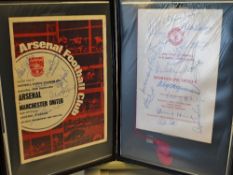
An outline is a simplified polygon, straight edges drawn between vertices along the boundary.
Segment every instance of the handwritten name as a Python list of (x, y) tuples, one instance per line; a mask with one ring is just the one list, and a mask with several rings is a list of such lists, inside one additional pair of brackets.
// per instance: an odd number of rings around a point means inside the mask
[[(56, 44), (48, 42), (42, 41), (33, 41), (35, 42), (23, 43), (19, 44), (19, 50), (21, 54), (32, 50), (43, 49), (52, 51), (57, 53), (65, 58), (69, 63), (73, 69), (77, 79), (77, 86), (78, 92), (75, 105), (71, 113), (73, 115), (77, 115), (79, 112), (80, 107), (83, 102), (85, 95), (82, 91), (86, 90), (85, 89), (85, 85), (82, 70), (81, 66), (79, 65), (77, 61), (72, 54), (70, 50), (66, 49), (61, 45)], [(55, 62), (55, 57), (57, 56), (54, 56), (53, 60), (50, 64), (49, 71), (48, 73), (53, 73), (55, 70), (58, 64), (58, 61), (56, 64), (52, 64)], [(24, 70), (19, 70), (18, 72), (20, 75), (23, 74)], [(61, 81), (64, 81), (66, 76), (66, 74), (64, 74), (64, 75), (61, 79)]]
[(196, 89), (186, 88), (188, 87), (183, 87), (175, 83), (166, 82), (166, 81), (161, 80), (157, 83), (157, 87), (160, 87), (166, 89), (164, 90), (171, 89), (172, 89), (176, 91), (177, 92), (183, 91), (198, 95), (200, 95), (200, 89), (197, 87), (194, 88)]
[(151, 86), (150, 93), (146, 94), (146, 98), (144, 100), (144, 106), (147, 108), (149, 108), (150, 105), (153, 101), (155, 97), (155, 94), (153, 86), (152, 88)]

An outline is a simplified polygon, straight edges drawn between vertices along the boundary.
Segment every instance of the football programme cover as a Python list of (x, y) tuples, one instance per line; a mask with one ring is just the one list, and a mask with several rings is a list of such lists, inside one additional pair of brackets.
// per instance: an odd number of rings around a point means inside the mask
[(76, 150), (107, 141), (107, 92), (107, 81), (106, 74), (107, 70), (106, 49), (106, 20), (104, 15), (93, 15), (91, 16), (65, 16), (43, 17), (15, 17), (9, 19), (12, 59), (14, 79), (15, 101), (17, 113), (18, 132), (21, 162), (22, 164)]

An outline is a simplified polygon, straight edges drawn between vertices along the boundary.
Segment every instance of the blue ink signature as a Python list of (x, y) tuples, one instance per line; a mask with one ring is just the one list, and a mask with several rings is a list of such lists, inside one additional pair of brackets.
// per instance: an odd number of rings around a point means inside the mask
[(22, 68), (24, 67), (17, 69), (16, 70), (17, 74), (19, 78), (22, 78), (26, 71), (26, 68)]
[(168, 60), (164, 65), (158, 63), (155, 68), (155, 73), (172, 73), (176, 74), (185, 73), (194, 73), (194, 72), (199, 70), (197, 70), (198, 68), (202, 63), (201, 61), (194, 62), (190, 63), (191, 62), (185, 63), (187, 61), (183, 60), (180, 60), (176, 62), (172, 61), (169, 62)]
[(23, 76), (26, 72), (26, 68), (28, 67), (28, 63), (25, 61), (21, 66), (20, 68), (16, 69), (16, 70), (18, 77), (18, 78), (22, 78)]
[(144, 95), (146, 92), (147, 87), (149, 80), (149, 79), (152, 73), (152, 69), (153, 68), (149, 67), (146, 73), (145, 78), (143, 84), (143, 86), (141, 90), (143, 93)]
[(178, 92), (182, 91), (187, 92), (198, 95), (200, 94), (200, 89), (198, 87), (194, 86), (193, 85), (194, 89), (186, 88), (188, 87), (183, 87), (175, 83), (171, 83), (161, 80), (160, 80), (157, 85), (157, 87), (160, 87), (166, 89), (164, 90), (171, 89), (172, 89), (176, 91), (177, 92)]
[[(170, 118), (171, 119), (160, 118), (159, 123), (161, 125), (176, 125), (176, 121), (174, 119)], [(164, 110), (164, 109), (159, 108), (156, 110), (157, 114), (168, 116), (174, 116), (174, 112)]]
[(75, 89), (75, 86), (73, 86), (69, 85), (69, 83), (67, 79), (68, 75), (69, 72), (63, 68), (62, 67), (62, 72), (60, 76), (56, 82), (55, 86), (60, 89), (59, 90), (58, 92), (54, 92), (50, 94), (50, 98), (56, 97), (61, 95), (65, 97), (69, 95), (69, 93)]
[(174, 116), (174, 112), (169, 111), (165, 111), (164, 109), (159, 108), (156, 110), (157, 114), (170, 115)]
[(197, 115), (197, 118), (193, 120), (197, 121), (196, 122), (197, 126), (192, 128), (193, 131), (197, 133), (202, 133), (202, 129), (201, 118), (201, 106), (200, 102), (199, 102), (196, 107), (196, 108), (197, 109), (193, 108), (193, 112)]
[(57, 57), (55, 54), (52, 60), (53, 61), (49, 61), (50, 66), (49, 66), (47, 74), (47, 77), (50, 73), (50, 76), (53, 76), (59, 64), (59, 60), (55, 58)]
[(163, 117), (159, 118), (158, 123), (160, 125), (176, 125), (176, 122), (174, 118), (171, 118), (174, 116), (174, 112), (164, 110), (164, 109), (159, 108), (156, 110), (157, 114), (162, 115), (168, 116), (172, 116), (172, 117), (168, 119), (164, 118)]
[(68, 77), (68, 71), (66, 71), (63, 67), (63, 71), (61, 77), (60, 76), (58, 83), (57, 81), (56, 85), (58, 88), (62, 88), (63, 89), (67, 87), (68, 83), (69, 82), (65, 79)]
[(150, 105), (153, 101), (155, 97), (154, 89), (151, 87), (151, 92), (147, 94), (146, 93), (146, 98), (144, 100), (144, 106), (147, 108), (149, 108)]

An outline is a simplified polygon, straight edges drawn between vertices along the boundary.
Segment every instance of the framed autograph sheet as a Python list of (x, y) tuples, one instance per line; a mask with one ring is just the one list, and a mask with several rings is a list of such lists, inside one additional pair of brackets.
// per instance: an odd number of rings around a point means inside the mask
[(2, 24), (0, 28), (1, 42), (6, 44), (1, 48), (1, 73), (2, 90), (1, 95), (5, 110), (3, 117), (3, 124), (6, 129), (4, 133), (4, 139), (6, 154), (6, 159), (8, 166), (8, 174), (21, 175), (39, 174), (47, 174), (68, 173), (69, 170), (112, 159), (113, 155), (113, 106), (114, 102), (113, 61), (113, 53), (112, 46), (113, 42), (112, 25), (110, 21), (112, 17), (110, 12), (111, 6), (109, 1), (93, 2), (59, 3), (24, 3), (0, 4), (0, 13)]
[(121, 1), (99, 1), (8, 3), (0, 4), (0, 111), (3, 147), (2, 156), (5, 160), (1, 162), (7, 175), (20, 175), (69, 174), (88, 167), (113, 160), (120, 160), (154, 168), (170, 174), (209, 175), (230, 175), (231, 164), (233, 99), (233, 46), (232, 42), (233, 34), (233, 1), (133, 1), (123, 0)]
[[(22, 164), (24, 163), (65, 152), (107, 141), (107, 117), (106, 110), (107, 99), (105, 93), (107, 89), (106, 76), (106, 20), (104, 16), (63, 16), (49, 17), (10, 18), (10, 28), (11, 44), (15, 91), (18, 119), (19, 137), (21, 157)], [(58, 43), (53, 43), (55, 36), (49, 36), (43, 37), (43, 33), (35, 37), (30, 34), (39, 32), (43, 28), (49, 30), (44, 32), (53, 32), (54, 26), (59, 32), (59, 36)], [(79, 139), (78, 139), (71, 135), (76, 132)], [(95, 45), (91, 47), (91, 40), (95, 41)], [(78, 60), (77, 57), (82, 57), (86, 60)], [(88, 29), (80, 32), (81, 27)], [(76, 35), (73, 30), (77, 26)], [(79, 48), (75, 50), (72, 50), (74, 46)], [(98, 88), (94, 92), (92, 87)], [(98, 70), (92, 67), (100, 67)], [(92, 116), (94, 111), (96, 113), (94, 117)], [(91, 32), (92, 37), (87, 32)], [(84, 65), (81, 68), (80, 64)]]
[(120, 1), (121, 37), (121, 91), (120, 142), (119, 152), (122, 159), (128, 161), (172, 170), (171, 174), (177, 173), (205, 175), (223, 175), (230, 174), (231, 162), (232, 116), (232, 105), (233, 97), (232, 90), (233, 74), (232, 70), (233, 58), (231, 37), (233, 26), (230, 20), (233, 16), (233, 2), (207, 1), (179, 1), (175, 2), (161, 1), (124, 1)]

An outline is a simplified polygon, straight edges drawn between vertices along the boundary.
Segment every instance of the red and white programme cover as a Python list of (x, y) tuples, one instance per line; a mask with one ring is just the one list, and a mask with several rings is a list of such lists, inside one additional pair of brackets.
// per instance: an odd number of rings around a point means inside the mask
[(12, 58), (14, 79), (15, 98), (16, 106), (21, 163), (23, 164), (57, 155), (100, 143), (106, 142), (107, 138), (107, 71), (106, 48), (106, 17), (101, 15), (93, 15), (91, 16), (65, 16), (43, 17), (17, 17), (9, 19)]

